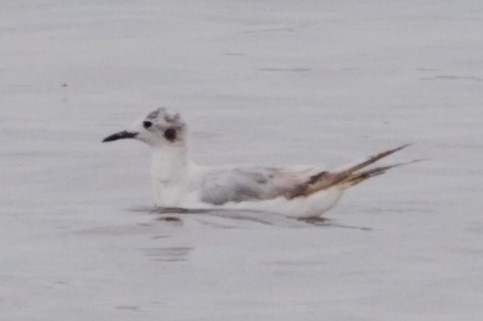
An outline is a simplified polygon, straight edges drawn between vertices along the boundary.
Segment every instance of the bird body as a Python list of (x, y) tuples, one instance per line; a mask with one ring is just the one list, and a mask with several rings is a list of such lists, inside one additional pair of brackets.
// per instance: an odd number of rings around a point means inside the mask
[(106, 138), (104, 143), (125, 138), (133, 138), (143, 141), (153, 148), (151, 171), (154, 203), (157, 207), (191, 209), (228, 209), (278, 213), (286, 216), (301, 218), (319, 217), (335, 205), (347, 188), (402, 164), (383, 166), (367, 169), (370, 165), (406, 147), (406, 145), (377, 154), (362, 162), (331, 171), (318, 167), (294, 168), (290, 167), (284, 168), (252, 166), (241, 167), (237, 166), (218, 167), (200, 166), (191, 161), (188, 140), (187, 126), (180, 115), (164, 108), (160, 108), (152, 112), (130, 130), (117, 133)]

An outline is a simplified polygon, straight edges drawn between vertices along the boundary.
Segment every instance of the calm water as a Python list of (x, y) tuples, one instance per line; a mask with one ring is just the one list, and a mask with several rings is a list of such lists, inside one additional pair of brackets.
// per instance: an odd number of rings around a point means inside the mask
[[(324, 1), (184, 1), (142, 1), (131, 3), (84, 1), (78, 3), (51, 1), (3, 1), (0, 5), (0, 123), (1, 169), (0, 218), (0, 310), (4, 320), (160, 320), (439, 320), (474, 320), (483, 314), (483, 220), (482, 216), (483, 136), (483, 54), (482, 37), (483, 5), (474, 1), (339, 3)], [(159, 220), (159, 214), (150, 212), (149, 149), (132, 141), (103, 146), (99, 140), (161, 105), (179, 109), (192, 126), (194, 159), (204, 163), (311, 164), (339, 165), (408, 141), (416, 144), (391, 159), (397, 161), (424, 158), (428, 161), (403, 168), (352, 189), (330, 213), (328, 224), (314, 225), (269, 215), (260, 220), (247, 213), (237, 213), (244, 218), (215, 215), (185, 215), (179, 220)]]

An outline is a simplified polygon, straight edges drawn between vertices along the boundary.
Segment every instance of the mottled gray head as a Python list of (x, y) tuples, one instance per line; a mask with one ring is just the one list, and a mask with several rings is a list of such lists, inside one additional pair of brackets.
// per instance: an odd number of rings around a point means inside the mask
[(108, 142), (121, 139), (134, 138), (146, 143), (152, 147), (175, 146), (185, 146), (187, 131), (185, 122), (182, 119), (179, 113), (173, 111), (165, 108), (160, 108), (151, 112), (143, 119), (135, 124), (132, 129), (116, 133), (105, 138), (102, 142)]

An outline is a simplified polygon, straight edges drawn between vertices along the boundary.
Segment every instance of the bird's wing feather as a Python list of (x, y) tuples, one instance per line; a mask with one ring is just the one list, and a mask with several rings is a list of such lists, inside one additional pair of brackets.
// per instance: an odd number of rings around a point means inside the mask
[(314, 168), (303, 170), (296, 170), (273, 168), (254, 167), (250, 168), (238, 168), (210, 171), (204, 178), (202, 182), (202, 191), (201, 195), (202, 201), (217, 205), (221, 205), (228, 202), (241, 202), (251, 200), (266, 200), (282, 196), (288, 199), (308, 196), (316, 192), (336, 187), (343, 189), (355, 185), (368, 178), (382, 174), (388, 169), (410, 163), (396, 164), (367, 169), (367, 167), (384, 158), (408, 146), (408, 144), (376, 154), (361, 162), (341, 169), (329, 172)]
[(281, 196), (289, 198), (294, 192), (296, 188), (305, 182), (315, 173), (321, 171), (317, 169), (293, 170), (288, 169), (257, 167), (249, 167), (245, 168), (234, 168), (209, 171), (202, 179), (201, 198), (203, 202), (219, 205), (229, 202), (240, 202), (252, 200), (263, 200), (275, 198)]

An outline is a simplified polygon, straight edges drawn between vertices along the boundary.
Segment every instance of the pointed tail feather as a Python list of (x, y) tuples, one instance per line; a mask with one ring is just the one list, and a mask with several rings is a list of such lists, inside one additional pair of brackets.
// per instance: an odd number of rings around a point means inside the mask
[(423, 160), (416, 160), (408, 162), (394, 164), (386, 166), (382, 166), (370, 169), (365, 170), (360, 172), (353, 173), (348, 179), (341, 183), (345, 184), (348, 184), (349, 187), (354, 186), (372, 177), (380, 175), (385, 173), (387, 170), (398, 167), (411, 164), (422, 161)]
[(399, 147), (379, 153), (368, 158), (367, 160), (340, 171), (332, 172), (322, 172), (311, 177), (309, 181), (294, 191), (292, 198), (309, 195), (315, 192), (327, 189), (339, 185), (344, 185), (353, 186), (371, 177), (379, 175), (392, 168), (416, 162), (416, 161), (385, 166), (378, 167), (360, 172), (360, 170), (378, 161), (379, 160), (388, 156), (409, 146), (409, 144), (406, 144)]
[(379, 153), (370, 157), (365, 161), (357, 164), (346, 169), (340, 172), (339, 175), (344, 175), (353, 173), (374, 163), (381, 159), (386, 157), (409, 146), (410, 146), (410, 144), (406, 144), (401, 146), (394, 149), (393, 149)]

